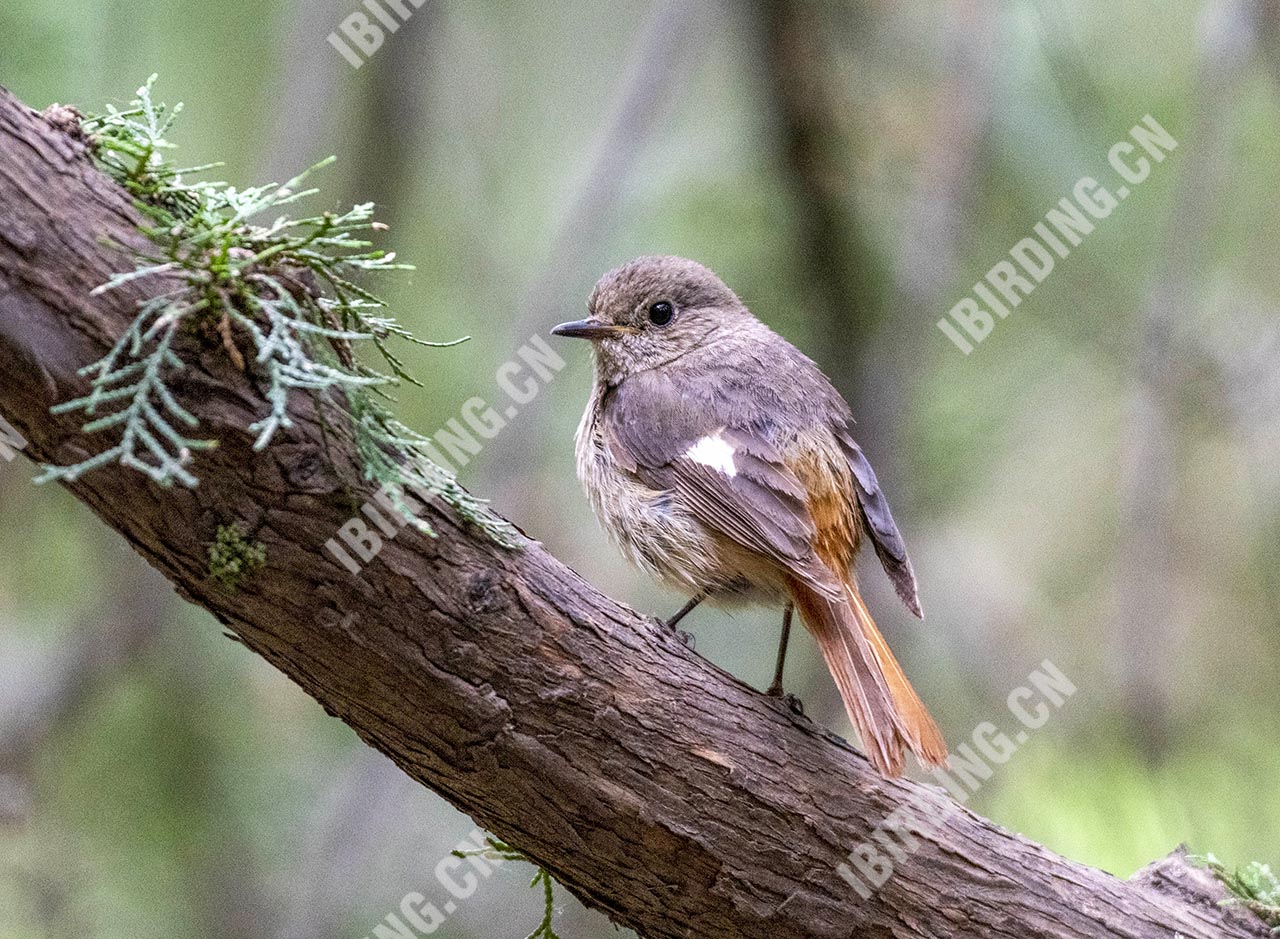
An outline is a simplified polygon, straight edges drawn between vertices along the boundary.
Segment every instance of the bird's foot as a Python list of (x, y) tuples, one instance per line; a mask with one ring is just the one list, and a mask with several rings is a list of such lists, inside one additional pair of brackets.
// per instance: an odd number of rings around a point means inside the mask
[(674, 617), (669, 620), (657, 620), (661, 625), (672, 633), (684, 645), (691, 650), (696, 649), (696, 640), (693, 634), (678, 628), (676, 624), (679, 620), (679, 617)]
[(775, 683), (765, 692), (770, 696), (776, 698), (783, 704), (793, 713), (800, 716), (804, 716), (804, 708), (801, 700), (794, 694), (784, 691), (781, 685)]

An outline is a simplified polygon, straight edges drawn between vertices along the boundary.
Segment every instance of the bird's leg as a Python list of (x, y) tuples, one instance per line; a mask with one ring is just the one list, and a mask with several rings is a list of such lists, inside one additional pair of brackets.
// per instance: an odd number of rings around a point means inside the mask
[(782, 686), (785, 661), (794, 609), (794, 604), (789, 601), (784, 608), (782, 629), (776, 663), (774, 679), (767, 692), (770, 696), (779, 698), (791, 712), (797, 715), (804, 716), (803, 704), (796, 695), (784, 691)]
[(766, 693), (779, 698), (784, 695), (782, 684), (786, 654), (794, 609), (794, 604), (789, 601), (786, 605), (784, 610), (781, 636), (777, 655), (774, 680)]
[(695, 640), (692, 634), (678, 629), (678, 625), (682, 619), (708, 597), (704, 590), (691, 598), (680, 610), (664, 623), (667, 628), (673, 631), (683, 644), (691, 649), (695, 648)]
[(700, 592), (690, 599), (681, 609), (665, 622), (666, 627), (674, 630), (684, 617), (706, 599), (707, 595), (705, 592)]

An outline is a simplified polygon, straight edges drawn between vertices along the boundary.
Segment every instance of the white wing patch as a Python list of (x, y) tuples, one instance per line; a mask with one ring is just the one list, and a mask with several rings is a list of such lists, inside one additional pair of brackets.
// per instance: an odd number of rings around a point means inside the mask
[(722, 438), (719, 430), (716, 433), (700, 438), (684, 453), (688, 459), (709, 467), (731, 478), (738, 474), (733, 458), (735, 452), (733, 446)]

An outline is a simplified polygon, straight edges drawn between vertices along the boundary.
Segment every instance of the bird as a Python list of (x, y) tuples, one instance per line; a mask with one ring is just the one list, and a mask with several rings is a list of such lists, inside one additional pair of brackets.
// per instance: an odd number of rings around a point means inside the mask
[(903, 540), (871, 465), (851, 434), (851, 409), (816, 364), (761, 321), (717, 275), (698, 262), (674, 256), (644, 256), (603, 274), (588, 298), (586, 319), (559, 324), (551, 334), (589, 340), (594, 349), (594, 383), (576, 435), (576, 470), (597, 519), (628, 560), (654, 578), (691, 598), (666, 624), (672, 628), (701, 602), (730, 607), (755, 603), (783, 609), (783, 629), (771, 692), (779, 696), (793, 610), (815, 638), (869, 761), (885, 776), (901, 775), (907, 749), (925, 766), (945, 766), (948, 752), (942, 734), (897, 662), (862, 599), (854, 572), (861, 544), (868, 539), (898, 595), (913, 614), (923, 618), (915, 575)]

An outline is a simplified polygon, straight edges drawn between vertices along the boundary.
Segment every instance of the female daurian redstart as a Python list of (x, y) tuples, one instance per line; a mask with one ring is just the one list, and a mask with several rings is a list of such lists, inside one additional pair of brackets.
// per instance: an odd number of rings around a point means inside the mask
[(784, 607), (784, 632), (772, 694), (779, 694), (787, 634), (793, 605), (815, 637), (870, 761), (884, 774), (900, 774), (907, 747), (925, 764), (944, 765), (948, 756), (944, 740), (874, 623), (858, 591), (853, 568), (864, 535), (908, 609), (921, 616), (914, 573), (903, 542), (872, 468), (851, 435), (849, 407), (814, 363), (758, 320), (716, 275), (698, 263), (677, 257), (642, 257), (604, 275), (588, 299), (588, 319), (556, 326), (553, 334), (590, 339), (595, 349), (595, 383), (577, 434), (577, 471), (599, 520), (632, 563), (693, 598), (668, 624), (672, 626), (703, 599), (723, 606), (755, 601)]

